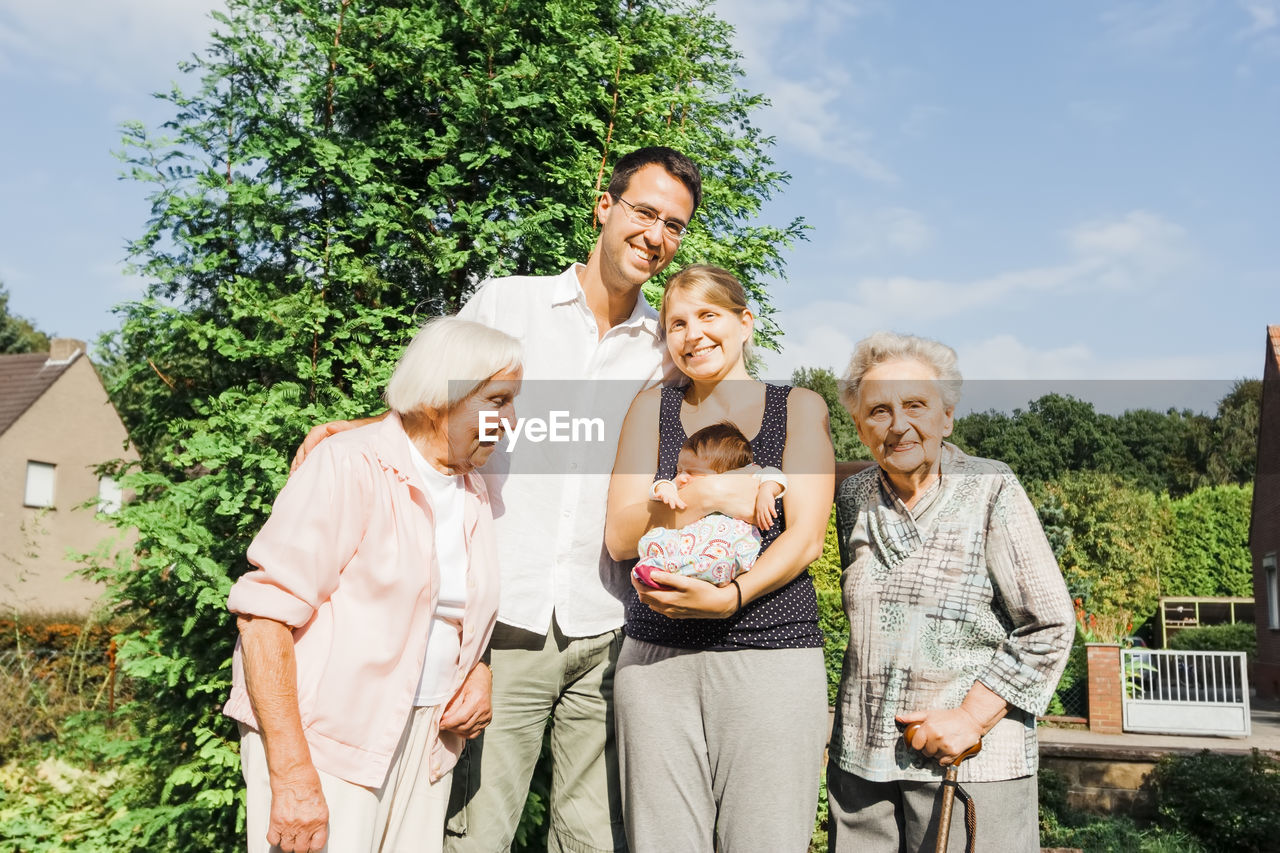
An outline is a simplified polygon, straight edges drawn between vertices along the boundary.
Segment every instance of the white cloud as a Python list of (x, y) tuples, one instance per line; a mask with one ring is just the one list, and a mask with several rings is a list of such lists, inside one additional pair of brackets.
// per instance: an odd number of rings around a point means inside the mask
[(1131, 212), (1118, 219), (1087, 222), (1067, 231), (1068, 242), (1077, 255), (1088, 267), (1097, 282), (1111, 289), (1138, 288), (1172, 274), (1194, 262), (1194, 254), (1187, 232), (1180, 226), (1152, 213), (1140, 210)]
[(1207, 0), (1143, 0), (1143, 2), (1126, 2), (1109, 9), (1100, 16), (1107, 41), (1127, 52), (1159, 52), (1173, 47), (1190, 33), (1194, 32), (1211, 5)]
[(903, 207), (889, 207), (875, 210), (850, 212), (841, 217), (839, 228), (841, 254), (848, 258), (860, 258), (888, 254), (907, 255), (916, 254), (929, 246), (933, 239), (933, 229), (919, 212)]
[(218, 0), (111, 0), (107, 2), (85, 2), (81, 0), (10, 0), (0, 12), (0, 73), (36, 73), (76, 83), (93, 85), (107, 91), (131, 91), (140, 86), (157, 87), (156, 81), (178, 77), (176, 63), (202, 48), (215, 24), (208, 16), (210, 9), (223, 6)]
[(843, 103), (856, 95), (860, 83), (842, 68), (843, 62), (827, 58), (827, 43), (867, 10), (865, 5), (837, 0), (804, 0), (786, 5), (766, 0), (736, 0), (719, 4), (715, 11), (735, 27), (734, 45), (741, 55), (748, 86), (766, 94), (773, 106), (761, 112), (758, 122), (768, 134), (810, 156), (846, 166), (865, 179), (884, 184), (898, 180), (892, 169), (873, 153), (872, 135), (852, 122)]
[[(1121, 216), (1085, 222), (1066, 230), (1062, 236), (1069, 256), (1059, 263), (1008, 270), (967, 281), (899, 275), (863, 277), (852, 282), (834, 281), (824, 291), (830, 298), (797, 308), (780, 308), (777, 322), (791, 333), (783, 338), (784, 353), (769, 357), (770, 375), (786, 375), (799, 366), (829, 366), (843, 364), (857, 339), (874, 330), (885, 328), (928, 335), (941, 328), (949, 338), (965, 339), (972, 330), (988, 327), (990, 311), (1009, 305), (1046, 307), (1063, 300), (1097, 299), (1104, 294), (1148, 291), (1189, 274), (1196, 258), (1185, 229), (1150, 211), (1133, 211)], [(1104, 365), (1078, 345), (1046, 350), (1036, 355), (1015, 349), (1013, 337), (989, 337), (970, 354), (976, 368), (993, 370), (997, 379), (1055, 375), (1109, 375), (1115, 366)], [(1194, 359), (1186, 362), (1135, 362), (1134, 370), (1158, 370), (1187, 376)], [(1054, 374), (1055, 367), (1069, 371)]]
[(1249, 18), (1249, 26), (1240, 33), (1241, 37), (1248, 38), (1268, 33), (1276, 29), (1280, 22), (1280, 0), (1243, 0), (1239, 4)]

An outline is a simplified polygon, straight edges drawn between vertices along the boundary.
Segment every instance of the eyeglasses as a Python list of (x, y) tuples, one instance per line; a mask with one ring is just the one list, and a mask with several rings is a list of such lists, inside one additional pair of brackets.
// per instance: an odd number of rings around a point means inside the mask
[(646, 206), (632, 204), (618, 195), (609, 193), (612, 197), (626, 206), (629, 220), (633, 223), (648, 229), (658, 222), (663, 223), (663, 232), (665, 236), (677, 242), (681, 240), (687, 230), (688, 226), (678, 221), (660, 218), (656, 212)]

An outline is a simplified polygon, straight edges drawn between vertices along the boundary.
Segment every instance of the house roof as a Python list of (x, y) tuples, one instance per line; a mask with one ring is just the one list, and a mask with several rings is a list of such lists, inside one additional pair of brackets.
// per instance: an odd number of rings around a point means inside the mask
[(48, 353), (29, 353), (25, 354), (0, 355), (0, 434), (4, 433), (66, 370), (75, 361), (74, 357), (65, 361), (51, 361)]

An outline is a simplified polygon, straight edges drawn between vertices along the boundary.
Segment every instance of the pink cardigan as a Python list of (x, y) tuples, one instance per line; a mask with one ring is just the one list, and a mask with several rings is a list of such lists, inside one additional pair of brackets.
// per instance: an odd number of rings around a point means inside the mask
[[(281, 490), (268, 519), (248, 550), (248, 561), (258, 568), (236, 580), (227, 603), (232, 612), (277, 620), (293, 628), (301, 719), (313, 762), (318, 769), (365, 787), (381, 788), (410, 712), (425, 656), (430, 620), (438, 595), (439, 571), (435, 558), (432, 511), (412, 463), (400, 419), (393, 413), (382, 421), (323, 440)], [(468, 587), (459, 662), (450, 690), (455, 693), (484, 650), (495, 623), (499, 592), (491, 507), (483, 481), (475, 473), (466, 475), (465, 529), (469, 560)], [(245, 685), (241, 645), (237, 642), (233, 662), (233, 686), (223, 713), (257, 730), (258, 726)], [(463, 744), (461, 736), (437, 730), (433, 722), (430, 770), (433, 782), (454, 766)]]

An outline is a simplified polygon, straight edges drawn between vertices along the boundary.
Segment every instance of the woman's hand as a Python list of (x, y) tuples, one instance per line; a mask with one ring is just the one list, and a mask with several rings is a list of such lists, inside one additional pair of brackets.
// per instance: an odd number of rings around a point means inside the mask
[(492, 690), (492, 672), (486, 664), (479, 662), (472, 669), (457, 692), (447, 704), (441, 716), (440, 727), (441, 731), (451, 731), (469, 740), (477, 737), (492, 720), (491, 694)]
[(663, 585), (664, 589), (655, 589), (632, 577), (632, 585), (637, 590), (640, 600), (658, 613), (672, 619), (703, 618), (726, 618), (737, 612), (739, 592), (731, 585), (719, 587), (700, 579), (691, 578), (654, 569), (650, 576), (653, 581)]
[(308, 454), (325, 439), (332, 435), (382, 420), (386, 417), (388, 413), (384, 413), (379, 416), (355, 420), (330, 422), (313, 427), (308, 433), (297, 450), (291, 464), (290, 474), (298, 469)]
[(302, 853), (323, 849), (327, 840), (328, 809), (303, 731), (297, 696), (297, 674), (294, 644), (290, 627), (273, 619), (237, 614), (237, 624), (241, 639), (246, 685), (259, 728), (267, 763), (271, 797), (267, 841), (288, 853)]
[(982, 738), (1009, 710), (1008, 702), (980, 681), (976, 681), (959, 707), (952, 709), (938, 709), (900, 714), (895, 718), (900, 724), (921, 723), (909, 745), (935, 759), (943, 766), (948, 766)]
[(941, 709), (900, 714), (895, 719), (901, 724), (920, 723), (908, 745), (935, 760), (944, 767), (954, 763), (955, 759), (979, 742), (984, 732), (976, 720), (966, 711), (961, 708)]
[(309, 761), (305, 767), (298, 767), (290, 775), (270, 773), (271, 803), (267, 840), (269, 844), (280, 848), (285, 853), (304, 853), (321, 850), (329, 840), (327, 826), (329, 814), (318, 774)]

